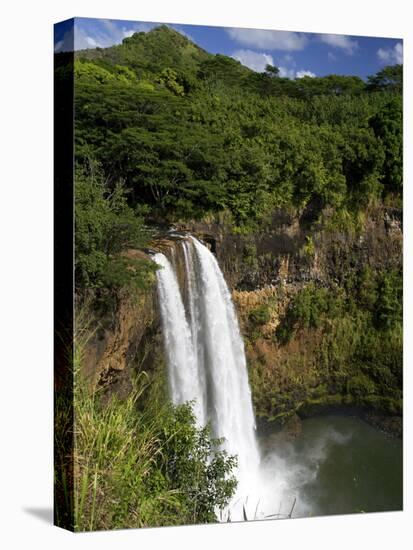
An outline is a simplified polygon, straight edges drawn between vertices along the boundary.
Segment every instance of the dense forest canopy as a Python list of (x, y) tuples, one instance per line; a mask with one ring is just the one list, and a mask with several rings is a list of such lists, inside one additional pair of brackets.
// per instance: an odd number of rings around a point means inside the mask
[[(254, 72), (230, 57), (208, 53), (171, 28), (160, 26), (147, 33), (136, 33), (116, 46), (79, 51), (75, 55), (75, 139), (80, 219), (89, 208), (98, 208), (96, 219), (101, 220), (102, 201), (96, 201), (81, 183), (90, 177), (109, 211), (124, 218), (138, 209), (139, 224), (201, 218), (211, 213), (225, 211), (230, 215), (235, 230), (246, 233), (264, 225), (274, 208), (282, 207), (300, 212), (310, 204), (317, 204), (320, 211), (330, 208), (338, 217), (378, 201), (397, 206), (401, 204), (402, 182), (402, 65), (389, 66), (364, 81), (358, 77), (337, 75), (292, 80), (280, 77), (276, 67), (267, 66), (263, 73)], [(100, 268), (95, 265), (86, 266), (82, 259), (95, 249), (107, 255), (98, 242), (104, 227), (95, 227), (96, 238), (79, 233), (79, 261), (83, 263), (76, 272), (80, 284), (92, 284)], [(118, 197), (121, 189), (126, 200), (112, 208), (114, 194)], [(62, 60), (61, 75), (63, 85), (66, 71)]]
[[(381, 257), (370, 266), (352, 243), (364, 241), (360, 227), (371, 210), (383, 220), (389, 211), (401, 214), (403, 177), (402, 150), (402, 65), (388, 66), (364, 81), (356, 76), (333, 75), (295, 79), (282, 78), (279, 69), (268, 64), (262, 73), (254, 72), (229, 56), (209, 54), (173, 29), (162, 26), (124, 39), (121, 45), (77, 51), (74, 56), (66, 53), (56, 54), (56, 94), (69, 100), (74, 73), (75, 126), (75, 260), (76, 308), (91, 307), (94, 320), (113, 323), (123, 294), (132, 299), (150, 296), (156, 265), (145, 252), (155, 231), (179, 222), (225, 218), (225, 229), (246, 246), (237, 249), (241, 262), (257, 272), (266, 254), (259, 256), (253, 238), (265, 236), (277, 210), (306, 225), (305, 245), (296, 252), (303, 264), (315, 259), (318, 235), (336, 235), (336, 242), (325, 240), (333, 261), (324, 279), (294, 281), (287, 294), (264, 299), (244, 318), (245, 340), (255, 413), (263, 418), (283, 418), (303, 405), (344, 403), (400, 415), (402, 408), (402, 267), (398, 257), (388, 266)], [(90, 483), (89, 460), (101, 470), (101, 488), (92, 491), (77, 504), (76, 529), (192, 523), (215, 520), (216, 508), (226, 506), (237, 483), (231, 475), (236, 458), (218, 450), (221, 441), (213, 439), (208, 427), (198, 431), (190, 405), (171, 408), (161, 390), (141, 390), (125, 401), (113, 400), (108, 406), (79, 387), (75, 402), (79, 436), (77, 440), (79, 496)], [(262, 327), (272, 321), (276, 309), (278, 323), (270, 335), (263, 335)], [(154, 382), (163, 372), (154, 359)], [(108, 442), (103, 452), (95, 442)], [(153, 415), (145, 413), (151, 403)]]

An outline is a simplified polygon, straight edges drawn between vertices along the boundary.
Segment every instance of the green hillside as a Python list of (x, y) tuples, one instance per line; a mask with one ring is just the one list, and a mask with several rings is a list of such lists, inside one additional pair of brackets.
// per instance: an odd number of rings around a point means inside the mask
[[(77, 331), (93, 334), (74, 343), (78, 354), (76, 408), (75, 528), (88, 530), (215, 521), (216, 506), (224, 507), (233, 493), (236, 483), (230, 476), (235, 458), (215, 450), (220, 446), (207, 430), (197, 430), (189, 405), (175, 408), (168, 403), (159, 313), (156, 309), (155, 265), (148, 252), (177, 244), (166, 231), (172, 226), (183, 228), (211, 245), (232, 294), (244, 340), (255, 416), (281, 424), (337, 407), (353, 407), (384, 429), (401, 435), (403, 360), (402, 190), (403, 186), (403, 66), (388, 66), (364, 81), (358, 77), (337, 75), (292, 80), (280, 77), (277, 67), (267, 66), (263, 73), (254, 72), (228, 56), (210, 54), (176, 31), (164, 25), (145, 33), (137, 33), (115, 46), (77, 51), (73, 59), (70, 53), (56, 54), (56, 95), (71, 100), (74, 69), (75, 143), (75, 278)], [(57, 479), (64, 497), (56, 508), (59, 513), (73, 513), (65, 491), (73, 465)], [(80, 381), (85, 372), (97, 387), (95, 396)], [(149, 380), (131, 391), (136, 372)], [(58, 402), (62, 415), (56, 420), (66, 429), (68, 414)], [(57, 446), (63, 465), (71, 454)], [(215, 461), (207, 460), (214, 449)]]
[(364, 82), (357, 77), (331, 75), (326, 77), (291, 80), (279, 77), (276, 69), (269, 67), (265, 73), (255, 73), (229, 57), (209, 54), (169, 27), (161, 26), (147, 33), (137, 33), (116, 46), (77, 52), (75, 61), (76, 165), (81, 178), (98, 177), (104, 186), (98, 189), (104, 195), (121, 186), (126, 198), (125, 207), (139, 211), (142, 220), (150, 224), (199, 219), (211, 214), (226, 212), (232, 221), (234, 231), (246, 233), (264, 229), (275, 208), (286, 208), (299, 213), (311, 205), (314, 221), (328, 208), (333, 214), (332, 223), (353, 223), (360, 211), (375, 203), (400, 206), (402, 189), (402, 69), (400, 65), (386, 68)]

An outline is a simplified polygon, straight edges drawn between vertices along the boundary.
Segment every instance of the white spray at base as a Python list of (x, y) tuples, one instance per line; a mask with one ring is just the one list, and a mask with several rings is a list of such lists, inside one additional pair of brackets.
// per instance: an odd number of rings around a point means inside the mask
[(181, 241), (185, 272), (185, 294), (182, 295), (175, 271), (168, 259), (161, 253), (156, 254), (153, 259), (162, 267), (157, 272), (158, 288), (171, 398), (176, 405), (195, 399), (194, 413), (200, 426), (210, 421), (214, 437), (225, 438), (224, 447), (229, 454), (236, 454), (238, 459), (236, 475), (238, 482), (237, 492), (224, 516), (224, 521), (230, 513), (231, 521), (239, 521), (245, 519), (260, 519), (276, 513), (279, 501), (287, 491), (291, 500), (291, 480), (275, 475), (273, 465), (261, 460), (256, 437), (254, 417), (243, 342), (230, 293), (216, 259), (209, 249), (194, 238)]

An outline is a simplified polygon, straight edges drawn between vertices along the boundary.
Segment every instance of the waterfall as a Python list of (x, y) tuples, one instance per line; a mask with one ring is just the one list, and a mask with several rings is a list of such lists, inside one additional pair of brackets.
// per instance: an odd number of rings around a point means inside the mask
[(195, 259), (193, 255), (193, 248), (190, 243), (183, 241), (182, 246), (184, 256), (186, 283), (187, 281), (187, 301), (189, 309), (189, 320), (192, 339), (192, 344), (197, 366), (197, 372), (200, 392), (197, 396), (198, 408), (200, 414), (198, 419), (201, 426), (205, 424), (209, 420), (207, 406), (208, 402), (207, 395), (207, 377), (205, 361), (205, 350), (203, 344), (203, 331), (202, 316), (200, 306), (200, 295), (196, 269), (194, 269), (195, 265)]
[(238, 458), (237, 476), (238, 482), (237, 494), (231, 507), (232, 520), (243, 520), (243, 508), (248, 498), (251, 503), (256, 498), (260, 457), (255, 434), (255, 424), (243, 342), (240, 332), (237, 317), (228, 287), (214, 255), (193, 236), (181, 242), (185, 268), (185, 291), (182, 295), (176, 274), (171, 264), (163, 254), (155, 254), (154, 259), (162, 268), (157, 271), (158, 288), (165, 345), (172, 401), (177, 404), (194, 399), (196, 419), (201, 426), (210, 420), (214, 437), (225, 438), (223, 446), (230, 454), (236, 454)]
[(161, 268), (157, 272), (158, 289), (164, 342), (168, 363), (168, 375), (170, 392), (173, 403), (178, 404), (188, 401), (195, 400), (194, 411), (198, 421), (202, 421), (201, 404), (199, 400), (199, 378), (197, 374), (197, 363), (192, 343), (191, 332), (186, 319), (185, 311), (176, 276), (171, 264), (163, 254), (159, 253), (154, 255), (154, 260)]

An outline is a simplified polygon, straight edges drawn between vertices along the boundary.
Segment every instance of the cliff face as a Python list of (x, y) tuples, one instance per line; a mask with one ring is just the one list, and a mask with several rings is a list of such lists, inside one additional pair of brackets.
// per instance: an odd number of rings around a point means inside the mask
[[(396, 363), (402, 360), (393, 349), (393, 340), (386, 349), (377, 348), (378, 360), (367, 355), (356, 364), (353, 351), (364, 346), (360, 338), (364, 329), (359, 312), (346, 311), (333, 319), (327, 318), (318, 325), (292, 326), (287, 339), (283, 336), (291, 305), (295, 298), (307, 290), (320, 291), (331, 307), (330, 295), (335, 297), (367, 268), (373, 273), (385, 273), (400, 270), (402, 258), (402, 228), (400, 212), (377, 208), (366, 213), (356, 230), (343, 230), (323, 224), (315, 225), (308, 211), (297, 217), (281, 211), (276, 212), (266, 231), (246, 236), (234, 233), (231, 226), (223, 220), (206, 223), (193, 223), (177, 226), (179, 230), (189, 231), (204, 241), (216, 255), (232, 292), (244, 338), (256, 416), (286, 422), (297, 414), (301, 416), (313, 414), (328, 407), (351, 406), (364, 409), (372, 416), (372, 420), (397, 432), (401, 425), (395, 418), (401, 415), (401, 386)], [(127, 393), (133, 371), (153, 370), (164, 362), (156, 288), (155, 283), (151, 290), (134, 298), (125, 293), (121, 296), (113, 318), (104, 322), (89, 343), (85, 364), (86, 373), (94, 385), (106, 386), (112, 391)], [(177, 239), (168, 235), (153, 241), (152, 246), (172, 258), (183, 281), (183, 261), (179, 254), (172, 254)]]
[(366, 212), (358, 228), (343, 230), (338, 227), (328, 226), (328, 212), (320, 225), (313, 222), (317, 213), (309, 209), (300, 215), (294, 215), (282, 210), (275, 211), (272, 218), (265, 231), (260, 231), (250, 235), (241, 235), (233, 232), (231, 224), (222, 220), (209, 223), (198, 223), (178, 224), (178, 229), (192, 232), (208, 243), (216, 255), (230, 288), (234, 290), (253, 290), (267, 286), (285, 283), (302, 283), (310, 281), (327, 284), (338, 282), (351, 271), (358, 271), (363, 266), (368, 265), (385, 269), (400, 266), (402, 254), (402, 223), (400, 211), (383, 207), (378, 207)]
[[(232, 292), (244, 336), (255, 410), (258, 417), (286, 422), (295, 415), (306, 416), (334, 407), (354, 407), (370, 415), (372, 421), (398, 433), (402, 430), (399, 419), (402, 409), (401, 376), (401, 336), (394, 336), (394, 332), (382, 333), (372, 328), (374, 313), (364, 319), (359, 289), (349, 289), (351, 280), (356, 288), (362, 273), (370, 273), (379, 280), (379, 275), (401, 270), (402, 260), (402, 219), (399, 211), (378, 207), (366, 212), (357, 227), (344, 230), (328, 223), (328, 217), (319, 224), (315, 224), (310, 210), (297, 217), (281, 211), (276, 212), (266, 231), (246, 236), (234, 234), (224, 221), (180, 226), (203, 238), (216, 254)], [(327, 304), (322, 323), (290, 324), (288, 338), (282, 337), (289, 322), (291, 305), (295, 298), (304, 295), (326, 300)], [(346, 292), (354, 297), (357, 308), (346, 306), (342, 313), (330, 318), (328, 308), (334, 308)], [(375, 342), (363, 356), (364, 332), (373, 338), (390, 340), (386, 348)], [(382, 283), (374, 282), (376, 290)]]
[[(147, 291), (131, 292), (124, 290), (116, 296), (116, 302), (108, 313), (103, 314), (90, 308), (86, 313), (93, 331), (87, 342), (82, 363), (83, 373), (91, 389), (102, 388), (109, 394), (115, 393), (126, 397), (132, 388), (133, 378), (137, 373), (144, 372), (151, 374), (165, 372), (165, 365), (158, 298), (155, 277), (151, 286)], [(181, 255), (173, 255), (177, 238), (165, 236), (157, 239), (152, 243), (153, 251), (161, 252), (178, 264), (178, 277), (184, 280), (184, 267)], [(132, 257), (149, 259), (148, 255), (138, 250), (129, 250), (125, 253)]]
[[(116, 303), (110, 312), (103, 315), (90, 309), (87, 314), (91, 320), (90, 325), (95, 329), (87, 343), (82, 363), (83, 373), (91, 388), (103, 387), (111, 393), (115, 392), (121, 395), (127, 395), (132, 387), (133, 373), (152, 368), (157, 361), (162, 359), (160, 340), (161, 340), (159, 310), (157, 300), (156, 285), (154, 280), (151, 286), (146, 292), (132, 293), (124, 290), (116, 298)], [(129, 254), (143, 254), (138, 251), (129, 251)]]

